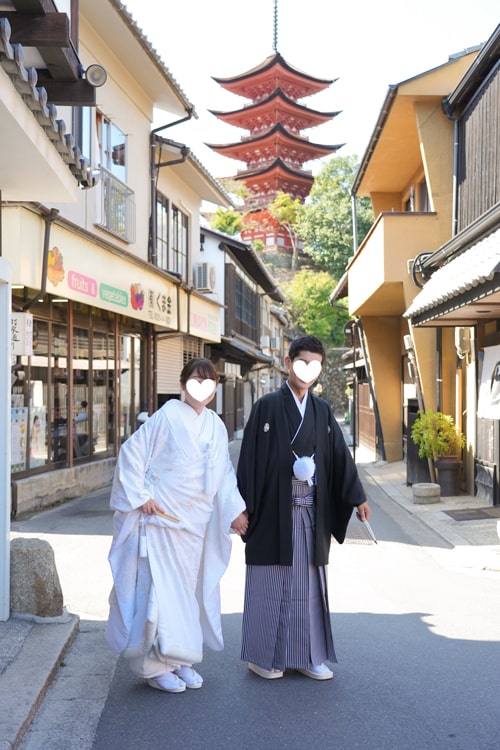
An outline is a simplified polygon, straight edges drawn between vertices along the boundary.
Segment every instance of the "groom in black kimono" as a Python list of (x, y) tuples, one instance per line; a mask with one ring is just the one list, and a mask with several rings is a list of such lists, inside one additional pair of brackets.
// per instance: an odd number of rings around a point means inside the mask
[(281, 389), (263, 396), (254, 406), (244, 432), (237, 472), (239, 489), (246, 503), (249, 519), (248, 532), (243, 538), (246, 543), (246, 576), (242, 655), (253, 672), (267, 679), (282, 678), (285, 668), (292, 668), (316, 680), (332, 679), (333, 674), (324, 661), (336, 661), (330, 625), (326, 573), (332, 534), (339, 544), (344, 541), (348, 523), (354, 508), (360, 520), (370, 520), (370, 511), (355, 465), (340, 428), (327, 401), (312, 395), (309, 389), (319, 377), (325, 354), (322, 341), (307, 334), (292, 341), (285, 362), (290, 375)]

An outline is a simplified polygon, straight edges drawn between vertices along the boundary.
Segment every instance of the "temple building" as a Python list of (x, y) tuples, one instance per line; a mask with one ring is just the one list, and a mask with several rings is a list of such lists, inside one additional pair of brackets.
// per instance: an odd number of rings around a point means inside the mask
[(241, 234), (244, 241), (250, 243), (260, 239), (267, 252), (292, 252), (292, 244), (287, 231), (270, 214), (267, 208), (278, 192), (283, 192), (303, 202), (309, 193), (313, 180), (312, 172), (303, 168), (304, 163), (333, 154), (341, 145), (324, 145), (310, 141), (301, 131), (329, 122), (339, 112), (321, 112), (306, 106), (298, 101), (329, 88), (334, 81), (313, 77), (290, 65), (277, 50), (275, 19), (274, 52), (259, 65), (241, 74), (228, 78), (213, 78), (221, 87), (250, 101), (241, 108), (226, 112), (210, 110), (219, 120), (249, 132), (238, 141), (225, 144), (206, 144), (215, 152), (245, 163), (246, 167), (230, 178), (246, 185), (243, 209), (246, 213), (245, 227)]

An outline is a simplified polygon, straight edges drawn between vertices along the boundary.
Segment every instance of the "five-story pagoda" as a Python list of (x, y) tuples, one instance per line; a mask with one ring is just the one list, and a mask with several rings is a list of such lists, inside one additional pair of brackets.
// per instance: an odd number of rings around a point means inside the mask
[(245, 163), (247, 168), (238, 171), (231, 179), (243, 182), (247, 189), (243, 210), (247, 213), (242, 237), (245, 242), (262, 241), (267, 252), (292, 252), (292, 245), (288, 234), (270, 214), (267, 208), (278, 192), (283, 192), (303, 202), (309, 193), (313, 180), (312, 172), (303, 168), (304, 163), (326, 156), (336, 151), (341, 146), (313, 143), (301, 131), (323, 124), (336, 116), (339, 112), (322, 112), (309, 108), (298, 101), (329, 88), (334, 81), (313, 77), (293, 67), (277, 52), (277, 0), (275, 0), (274, 52), (259, 65), (239, 75), (229, 78), (213, 78), (224, 89), (250, 100), (249, 104), (229, 112), (211, 111), (218, 119), (248, 131), (248, 135), (242, 137), (240, 141), (226, 144), (206, 144), (216, 152)]

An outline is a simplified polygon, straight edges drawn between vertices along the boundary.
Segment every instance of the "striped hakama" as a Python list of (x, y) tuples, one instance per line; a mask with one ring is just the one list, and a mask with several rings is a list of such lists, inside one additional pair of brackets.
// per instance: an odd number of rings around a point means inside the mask
[(242, 634), (242, 659), (256, 664), (265, 669), (309, 668), (327, 661), (336, 662), (330, 620), (327, 589), (326, 570), (324, 566), (318, 567), (313, 564), (314, 554), (314, 525), (315, 521), (314, 488), (294, 478), (292, 484), (293, 546), (293, 562), (292, 566), (272, 565), (247, 565)]

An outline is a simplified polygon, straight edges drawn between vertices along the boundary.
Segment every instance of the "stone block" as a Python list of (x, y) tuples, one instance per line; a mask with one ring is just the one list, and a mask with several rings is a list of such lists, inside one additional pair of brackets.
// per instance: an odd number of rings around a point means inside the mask
[(412, 486), (413, 494), (413, 504), (427, 504), (440, 502), (440, 485), (436, 483), (417, 483)]
[(10, 547), (10, 608), (12, 613), (34, 615), (38, 617), (60, 617), (63, 613), (63, 595), (56, 567), (53, 549), (47, 541), (35, 538), (26, 538), (20, 537), (12, 540)]

